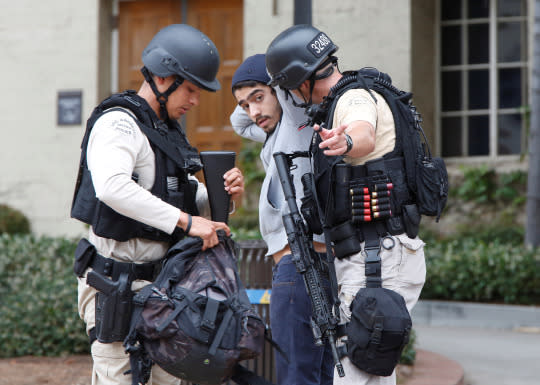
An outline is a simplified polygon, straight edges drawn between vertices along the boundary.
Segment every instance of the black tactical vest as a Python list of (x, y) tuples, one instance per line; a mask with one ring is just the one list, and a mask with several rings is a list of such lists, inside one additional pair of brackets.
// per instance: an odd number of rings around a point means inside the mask
[[(401, 207), (406, 204), (413, 203), (413, 194), (415, 187), (413, 174), (409, 178), (406, 158), (411, 158), (412, 165), (416, 162), (414, 158), (420, 143), (408, 133), (409, 125), (414, 126), (414, 121), (408, 122), (408, 114), (401, 110), (408, 107), (412, 94), (397, 90), (391, 83), (389, 76), (375, 69), (369, 68), (351, 72), (345, 72), (340, 80), (331, 90), (328, 97), (320, 104), (312, 107), (306, 112), (313, 117), (312, 123), (324, 123), (326, 127), (331, 127), (336, 106), (339, 99), (346, 91), (359, 88), (366, 89), (376, 101), (371, 89), (382, 95), (387, 102), (393, 114), (396, 134), (396, 140), (394, 150), (383, 156), (377, 167), (384, 168), (384, 172), (393, 183), (393, 215), (401, 215)], [(336, 202), (335, 190), (339, 183), (336, 177), (336, 166), (344, 163), (344, 156), (327, 156), (319, 149), (320, 137), (316, 132), (312, 140), (311, 151), (313, 155), (313, 162), (316, 187), (320, 203), (323, 207), (327, 224), (333, 226), (341, 222), (345, 218), (335, 218), (338, 211), (335, 206)], [(368, 170), (363, 166), (352, 166), (352, 177), (364, 177), (368, 175)]]
[[(185, 234), (177, 227), (172, 235), (122, 215), (97, 199), (90, 173), (88, 169), (86, 155), (88, 142), (92, 128), (97, 119), (109, 111), (123, 108), (135, 115), (137, 124), (148, 139), (155, 155), (155, 182), (150, 192), (164, 201), (192, 215), (198, 215), (196, 200), (197, 182), (188, 179), (188, 175), (199, 171), (202, 166), (197, 150), (190, 145), (180, 125), (175, 121), (164, 122), (160, 120), (145, 100), (131, 90), (109, 97), (96, 107), (87, 122), (86, 131), (81, 146), (81, 155), (78, 175), (71, 210), (71, 217), (78, 219), (92, 226), (94, 233), (101, 237), (124, 241), (134, 238), (143, 238), (152, 240), (173, 242), (178, 240)], [(136, 180), (137, 176), (133, 174), (132, 179)]]

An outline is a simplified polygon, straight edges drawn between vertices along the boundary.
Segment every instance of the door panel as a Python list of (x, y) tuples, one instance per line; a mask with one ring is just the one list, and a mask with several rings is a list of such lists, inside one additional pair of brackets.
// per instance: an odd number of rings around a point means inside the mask
[(243, 55), (243, 45), (242, 41), (243, 27), (242, 0), (206, 0), (204, 1), (190, 1), (188, 8), (188, 23), (200, 29), (212, 39), (217, 46), (220, 56), (220, 69), (217, 76), (221, 84), (221, 89), (215, 93), (205, 92), (201, 93), (200, 105), (186, 115), (189, 136), (196, 138), (198, 150), (212, 150), (225, 149), (238, 152), (242, 142), (230, 125), (229, 117), (234, 109), (236, 104), (231, 92), (231, 81), (235, 70), (241, 63)]
[[(221, 89), (215, 93), (202, 91), (199, 106), (192, 109), (185, 115), (185, 126), (190, 143), (200, 150), (220, 150), (225, 149), (240, 152), (241, 139), (231, 128), (229, 118), (236, 104), (230, 90), (232, 77), (236, 68), (240, 65), (243, 57), (243, 0), (187, 0), (187, 23), (201, 30), (213, 40), (217, 47), (220, 55), (220, 68), (217, 76), (221, 84)], [(168, 24), (182, 22), (181, 8), (182, 0), (139, 0), (137, 1), (119, 1), (119, 90), (130, 89), (138, 90), (143, 79), (140, 70), (142, 66), (141, 53), (155, 33)]]
[(146, 0), (144, 1), (119, 1), (119, 8), (119, 90), (131, 89), (138, 90), (143, 80), (140, 70), (143, 64), (141, 58), (142, 52), (151, 39), (159, 30), (167, 25), (181, 22), (181, 5), (179, 0)]

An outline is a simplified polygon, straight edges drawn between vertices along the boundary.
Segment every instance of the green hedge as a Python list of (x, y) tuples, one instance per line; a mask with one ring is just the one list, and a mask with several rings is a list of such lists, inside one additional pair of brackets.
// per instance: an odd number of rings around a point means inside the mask
[(1, 234), (0, 239), (0, 320), (0, 357), (8, 357), (30, 355), (58, 356), (88, 351), (88, 341), (84, 331), (84, 325), (77, 314), (77, 285), (75, 276), (72, 270), (73, 256), (76, 245), (75, 241), (56, 238)]
[[(0, 240), (0, 357), (12, 357), (26, 355), (39, 355), (58, 356), (88, 352), (88, 343), (83, 324), (77, 313), (77, 282), (72, 270), (73, 255), (76, 245), (75, 240), (27, 235), (13, 235), (1, 234)], [(501, 237), (504, 242), (490, 235), (476, 233), (476, 239), (472, 235), (446, 241), (426, 238), (427, 281), (421, 298), (428, 299), (493, 302), (502, 302), (512, 304), (540, 304), (540, 249), (533, 251), (522, 248), (518, 237)], [(402, 356), (402, 363), (412, 363), (415, 354), (414, 337)]]
[(425, 249), (427, 269), (427, 279), (420, 298), (431, 299), (482, 302), (533, 305), (540, 305), (540, 249), (532, 250), (527, 249), (520, 244), (516, 244), (516, 238), (504, 242), (496, 238), (486, 239), (480, 234), (477, 238), (468, 237), (442, 242), (428, 243)]
[(413, 324), (413, 328), (411, 331), (408, 344), (405, 346), (400, 358), (399, 363), (405, 365), (414, 365), (416, 358), (416, 348), (415, 350), (416, 342), (416, 333), (414, 329), (414, 325)]

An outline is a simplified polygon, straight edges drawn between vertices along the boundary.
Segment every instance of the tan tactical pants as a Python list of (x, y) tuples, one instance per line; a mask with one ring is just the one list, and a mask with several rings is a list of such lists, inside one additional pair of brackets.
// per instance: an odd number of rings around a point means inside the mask
[[(390, 250), (381, 249), (382, 273), (383, 287), (393, 290), (404, 297), (408, 309), (410, 312), (417, 302), (424, 284), (426, 275), (426, 269), (424, 253), (424, 242), (418, 238), (412, 239), (403, 234), (391, 237), (394, 241), (394, 247)], [(364, 257), (359, 253), (348, 258), (335, 260), (339, 297), (341, 302), (340, 307), (340, 320), (342, 324), (350, 321), (351, 313), (349, 307), (358, 290), (366, 285)], [(334, 375), (334, 385), (396, 385), (395, 371), (391, 376), (385, 377), (371, 375), (357, 368), (345, 357), (342, 361), (346, 377), (339, 377), (336, 371)]]
[[(129, 355), (125, 353), (121, 342), (109, 343), (102, 343), (95, 341), (91, 347), (91, 352), (93, 360), (92, 381), (92, 385), (131, 385), (131, 375), (123, 374), (130, 369)], [(95, 326), (95, 296), (96, 290), (86, 284), (86, 277), (78, 278), (78, 298), (79, 312), (81, 317), (86, 323), (87, 331)], [(181, 385), (182, 381), (166, 372), (158, 366), (154, 364), (148, 385)], [(136, 291), (139, 290), (149, 282), (144, 281), (135, 281), (132, 286), (132, 290)]]
[[(121, 342), (109, 343), (106, 344), (96, 341), (92, 344), (91, 351), (93, 360), (92, 385), (131, 385), (131, 375), (123, 374), (130, 369), (129, 357), (125, 352)], [(148, 385), (181, 385), (182, 381), (166, 372), (158, 366), (154, 364)]]

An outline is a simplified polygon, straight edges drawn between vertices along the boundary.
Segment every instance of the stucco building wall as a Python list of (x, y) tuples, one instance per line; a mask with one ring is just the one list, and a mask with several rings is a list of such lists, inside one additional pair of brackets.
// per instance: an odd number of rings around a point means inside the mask
[(0, 201), (23, 211), (31, 221), (33, 231), (37, 233), (60, 234), (74, 234), (81, 231), (82, 226), (68, 217), (79, 155), (79, 146), (83, 130), (83, 124), (74, 126), (57, 126), (57, 91), (82, 90), (82, 122), (88, 115), (96, 101), (97, 55), (97, 2), (93, 0), (50, 0), (46, 1), (20, 0), (1, 6), (0, 20), (3, 57), (2, 64), (3, 83), (2, 112), (0, 118)]
[[(410, 68), (411, 64), (411, 16), (410, 1), (382, 0), (378, 1), (366, 0), (342, 0), (335, 2), (323, 0), (313, 0), (312, 5), (313, 14), (312, 21), (314, 26), (326, 32), (339, 47), (340, 66), (341, 70), (354, 69), (366, 66), (374, 66), (385, 72), (391, 73), (394, 83), (401, 88), (409, 89), (411, 84)], [(265, 51), (271, 41), (279, 33), (293, 24), (294, 2), (287, 0), (278, 0), (272, 1), (244, 0), (244, 56)]]

